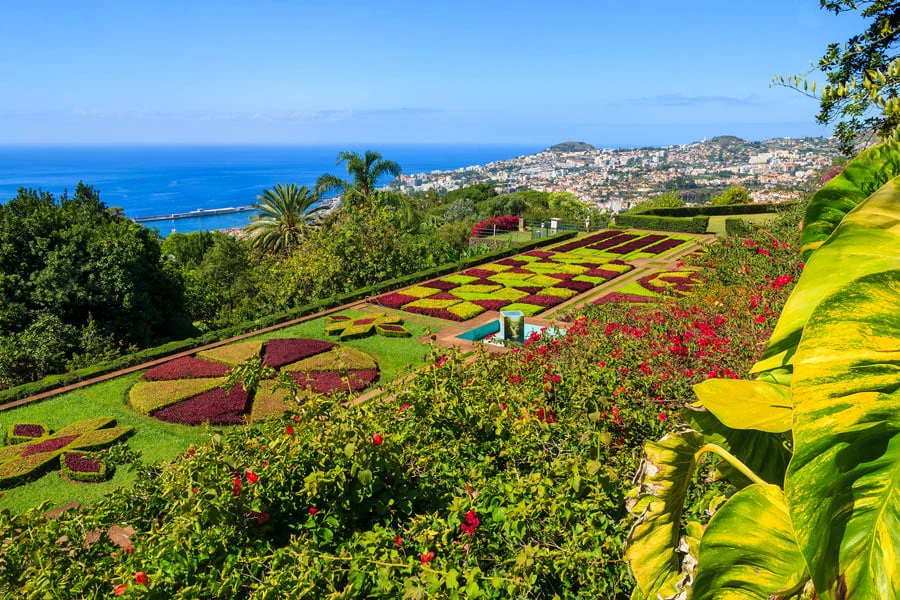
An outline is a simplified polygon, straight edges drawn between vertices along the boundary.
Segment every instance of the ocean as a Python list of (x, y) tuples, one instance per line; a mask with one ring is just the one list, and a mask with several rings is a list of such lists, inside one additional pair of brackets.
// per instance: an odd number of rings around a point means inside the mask
[[(72, 192), (79, 181), (94, 186), (107, 206), (121, 207), (127, 216), (136, 218), (187, 212), (194, 210), (244, 206), (254, 203), (258, 194), (278, 183), (293, 183), (312, 187), (318, 176), (326, 172), (345, 178), (347, 172), (335, 164), (338, 153), (347, 149), (361, 153), (370, 148), (399, 163), (406, 174), (461, 168), (538, 152), (544, 147), (536, 145), (391, 145), (342, 146), (150, 146), (132, 147), (94, 146), (0, 147), (0, 204), (13, 198), (19, 187), (41, 188), (58, 196), (65, 190)], [(251, 212), (173, 219), (145, 223), (165, 236), (174, 231), (182, 233), (245, 226)]]

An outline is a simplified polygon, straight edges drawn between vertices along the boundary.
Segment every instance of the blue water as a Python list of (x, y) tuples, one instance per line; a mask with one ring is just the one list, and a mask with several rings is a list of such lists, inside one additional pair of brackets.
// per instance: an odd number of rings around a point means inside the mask
[[(345, 149), (363, 153), (368, 147), (377, 150), (386, 158), (398, 162), (407, 174), (460, 168), (533, 153), (543, 148), (535, 145), (396, 145), (342, 146), (187, 146), (102, 147), (96, 146), (0, 147), (0, 204), (14, 197), (19, 186), (40, 188), (58, 195), (68, 188), (70, 194), (80, 180), (100, 190), (101, 198), (108, 206), (121, 207), (127, 216), (135, 218), (205, 209), (244, 206), (255, 202), (257, 195), (278, 183), (295, 183), (312, 187), (318, 176), (326, 172), (345, 177), (347, 172), (336, 165), (337, 154)], [(246, 213), (158, 221), (147, 224), (166, 235), (173, 230), (184, 232), (244, 226), (252, 213)]]

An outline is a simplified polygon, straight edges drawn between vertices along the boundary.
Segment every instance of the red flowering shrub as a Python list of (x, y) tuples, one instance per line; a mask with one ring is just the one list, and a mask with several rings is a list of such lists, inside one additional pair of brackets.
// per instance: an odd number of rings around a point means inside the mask
[(513, 231), (518, 230), (519, 220), (518, 216), (509, 215), (495, 217), (476, 223), (472, 228), (471, 237), (482, 237), (487, 235), (491, 235), (495, 232)]
[(230, 369), (227, 365), (208, 361), (192, 357), (183, 357), (162, 364), (147, 371), (142, 378), (149, 381), (160, 381), (195, 378), (208, 378), (221, 377), (227, 374)]
[(290, 338), (286, 339), (273, 339), (267, 343), (265, 351), (264, 365), (277, 368), (315, 355), (329, 350), (334, 347), (334, 343), (320, 340), (300, 338)]

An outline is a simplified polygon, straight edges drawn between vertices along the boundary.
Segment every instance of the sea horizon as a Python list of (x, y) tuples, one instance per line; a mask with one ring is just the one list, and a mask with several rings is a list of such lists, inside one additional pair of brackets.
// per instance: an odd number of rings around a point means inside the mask
[[(115, 145), (0, 145), (0, 205), (13, 198), (20, 187), (42, 189), (58, 197), (66, 190), (70, 195), (80, 181), (97, 189), (107, 206), (121, 208), (127, 217), (141, 218), (202, 210), (252, 205), (263, 191), (279, 183), (293, 183), (312, 187), (319, 175), (328, 172), (343, 178), (346, 174), (336, 160), (339, 152), (349, 150), (361, 153), (371, 149), (381, 152), (384, 158), (398, 162), (406, 174), (455, 169), (535, 153), (549, 146), (540, 144), (376, 144), (283, 145), (279, 144), (229, 145)], [(174, 231), (185, 232), (241, 227), (248, 224), (249, 212), (221, 215), (191, 217), (147, 223), (147, 227), (156, 228), (164, 236)]]

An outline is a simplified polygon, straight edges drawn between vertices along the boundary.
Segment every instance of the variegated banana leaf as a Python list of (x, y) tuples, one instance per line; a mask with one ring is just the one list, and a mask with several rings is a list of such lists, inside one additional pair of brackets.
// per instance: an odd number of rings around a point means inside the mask
[(647, 442), (644, 447), (645, 455), (635, 481), (638, 485), (627, 502), (628, 511), (638, 519), (628, 536), (625, 555), (637, 582), (632, 598), (637, 600), (675, 597), (679, 593), (683, 577), (682, 558), (678, 551), (681, 535), (681, 517), (689, 483), (696, 467), (696, 454), (704, 444), (703, 436), (693, 430), (677, 434), (668, 434), (657, 442)]
[(796, 540), (783, 492), (778, 486), (755, 484), (743, 489), (730, 498), (712, 517), (700, 542), (700, 559), (692, 589), (692, 600), (766, 600), (770, 598), (787, 596), (800, 590), (809, 579), (808, 569)]
[(752, 372), (759, 373), (791, 365), (806, 322), (814, 308), (829, 292), (864, 275), (900, 267), (900, 177), (893, 179), (847, 214), (829, 239), (812, 255), (785, 306), (762, 357), (753, 367)]
[(849, 212), (888, 181), (900, 174), (900, 142), (890, 141), (865, 150), (848, 163), (844, 171), (825, 184), (813, 197), (807, 207), (801, 238), (801, 246), (804, 258), (808, 260), (813, 252), (825, 242), (845, 216)]
[[(684, 413), (685, 419), (691, 428), (703, 432), (705, 443), (718, 445), (731, 453), (763, 480), (771, 484), (782, 485), (791, 455), (788, 436), (755, 430), (735, 429), (726, 426), (711, 413), (705, 410), (688, 409)], [(739, 488), (749, 484), (750, 480), (734, 469), (727, 462), (723, 461), (719, 464), (717, 477), (728, 481)]]
[(698, 398), (698, 405), (703, 406), (712, 413), (726, 426), (733, 429), (751, 429), (774, 433), (783, 433), (791, 430), (791, 415), (792, 409), (790, 393), (790, 387), (758, 380), (750, 381), (735, 379), (710, 379), (694, 386), (694, 391)]
[[(864, 276), (834, 290), (812, 311), (796, 355), (792, 393), (794, 408), (794, 455), (786, 476), (785, 491), (798, 542), (809, 566), (820, 598), (891, 600), (900, 598), (900, 408), (900, 269)], [(814, 259), (826, 251), (827, 245), (814, 255)]]

